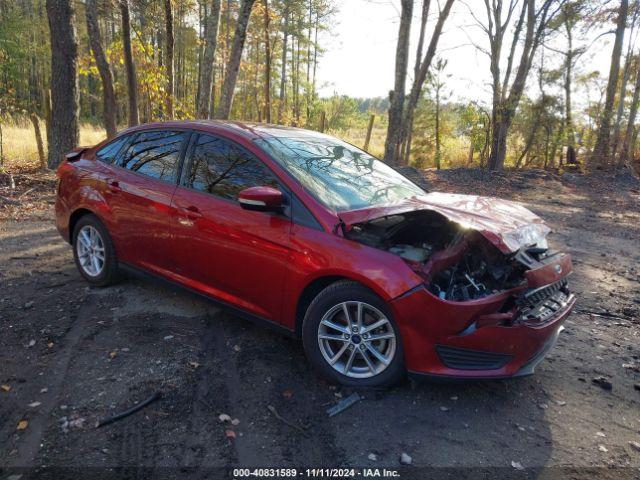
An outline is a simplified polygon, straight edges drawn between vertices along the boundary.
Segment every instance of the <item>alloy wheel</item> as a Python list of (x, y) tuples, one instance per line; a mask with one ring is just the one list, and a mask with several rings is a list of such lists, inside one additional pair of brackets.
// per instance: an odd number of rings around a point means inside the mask
[(97, 229), (91, 225), (84, 225), (78, 233), (76, 243), (76, 250), (80, 265), (84, 272), (91, 277), (96, 277), (103, 271), (105, 263), (105, 248), (103, 239)]
[(343, 375), (353, 378), (369, 378), (379, 374), (392, 362), (396, 351), (396, 335), (392, 324), (381, 311), (364, 302), (356, 301), (348, 301), (337, 304), (326, 312), (319, 324), (317, 336), (320, 350), (324, 358), (331, 367)]

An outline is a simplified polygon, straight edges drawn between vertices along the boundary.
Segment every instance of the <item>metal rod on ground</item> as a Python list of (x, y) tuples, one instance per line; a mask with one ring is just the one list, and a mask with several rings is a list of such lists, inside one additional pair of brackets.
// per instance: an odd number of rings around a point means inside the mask
[(127, 410), (119, 414), (103, 419), (99, 420), (96, 424), (96, 428), (109, 424), (124, 418), (140, 410), (154, 401), (161, 398), (161, 392), (156, 392), (150, 397), (142, 402)]
[(371, 114), (369, 121), (367, 130), (366, 137), (363, 149), (364, 151), (368, 151), (369, 146), (372, 132), (372, 130), (375, 118), (375, 114)]

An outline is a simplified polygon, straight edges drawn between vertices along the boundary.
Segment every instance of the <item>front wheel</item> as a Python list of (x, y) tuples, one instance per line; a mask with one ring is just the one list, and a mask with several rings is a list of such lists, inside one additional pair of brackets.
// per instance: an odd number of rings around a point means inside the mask
[(358, 283), (350, 281), (342, 281), (331, 285), (322, 291), (313, 301), (307, 311), (303, 325), (303, 343), (307, 357), (320, 372), (331, 381), (345, 385), (359, 387), (377, 387), (390, 385), (398, 381), (404, 373), (402, 345), (397, 327), (385, 302), (371, 291)]

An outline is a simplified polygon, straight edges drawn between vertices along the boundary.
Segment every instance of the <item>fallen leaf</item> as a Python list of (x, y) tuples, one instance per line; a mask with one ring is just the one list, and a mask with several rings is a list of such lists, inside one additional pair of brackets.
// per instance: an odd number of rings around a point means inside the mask
[(513, 461), (511, 461), (511, 466), (517, 470), (524, 470), (524, 469), (523, 465), (519, 462)]
[(234, 418), (231, 422), (232, 425), (236, 426), (240, 424), (240, 420), (236, 418), (235, 420)]
[(0, 386), (0, 387), (3, 391), (8, 392), (11, 390), (11, 386), (6, 384), (4, 384)]
[(282, 396), (286, 399), (290, 399), (293, 395), (293, 393), (294, 393), (292, 389), (286, 389), (282, 392)]
[(47, 344), (48, 348), (52, 348), (54, 345), (54, 343), (52, 342), (48, 342)]
[(608, 450), (605, 446), (601, 445), (598, 446), (599, 451), (604, 452), (608, 452)]
[(16, 429), (18, 430), (22, 430), (26, 429), (28, 425), (28, 421), (24, 420), (21, 420), (18, 424)]
[(33, 402), (27, 405), (31, 408), (35, 408), (41, 405), (41, 402), (37, 401)]
[(109, 358), (112, 359), (116, 357), (117, 353), (116, 351), (113, 351), (109, 353)]
[(220, 422), (229, 422), (231, 421), (231, 417), (228, 415), (224, 413), (222, 414), (220, 414), (218, 418)]
[(194, 361), (189, 361), (188, 364), (191, 368), (195, 369), (199, 368), (200, 364), (198, 362)]

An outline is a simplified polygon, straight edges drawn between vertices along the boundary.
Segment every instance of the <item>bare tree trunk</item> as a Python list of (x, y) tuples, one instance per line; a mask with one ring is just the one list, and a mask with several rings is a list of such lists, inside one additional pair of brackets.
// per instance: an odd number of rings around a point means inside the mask
[[(430, 0), (423, 0), (422, 4), (422, 8), (420, 28), (414, 68), (414, 79), (419, 77), (422, 58), (427, 21), (428, 21), (428, 14), (430, 6)], [(404, 126), (407, 131), (403, 142), (401, 146), (400, 161), (399, 163), (408, 164), (410, 159), (412, 137), (413, 125), (413, 118), (411, 118), (408, 125)]]
[(88, 38), (99, 73), (101, 79), (103, 92), (103, 118), (108, 139), (116, 135), (116, 120), (117, 106), (113, 84), (113, 76), (103, 48), (102, 36), (100, 30), (98, 22), (98, 13), (96, 0), (86, 0), (85, 8)]
[(571, 95), (572, 91), (572, 70), (574, 58), (572, 25), (570, 25), (569, 21), (565, 21), (565, 25), (568, 41), (568, 48), (565, 60), (565, 76), (564, 80), (565, 100), (565, 132), (567, 145), (566, 164), (575, 164), (576, 160), (575, 155), (575, 136), (572, 115), (572, 99)]
[(278, 124), (282, 124), (283, 120), (283, 115), (286, 99), (286, 75), (287, 53), (287, 45), (289, 33), (289, 3), (286, 1), (283, 15), (284, 17), (283, 22), (283, 41), (282, 52), (281, 67), (280, 90), (279, 95), (278, 116), (277, 120)]
[(269, 28), (270, 24), (268, 0), (264, 0), (264, 30), (265, 52), (265, 76), (264, 85), (265, 107), (265, 123), (271, 123), (271, 52)]
[(309, 0), (308, 7), (309, 5), (308, 12), (309, 16), (308, 17), (307, 42), (306, 59), (306, 81), (305, 88), (306, 110), (306, 125), (308, 126), (310, 122), (310, 104), (311, 94), (309, 86), (310, 86), (311, 59), (310, 52), (312, 29), (312, 9), (313, 5), (312, 0)]
[(640, 65), (637, 66), (635, 89), (629, 115), (626, 132), (621, 151), (618, 160), (618, 166), (629, 165), (631, 164), (631, 158), (634, 142), (635, 132), (634, 134), (635, 120), (640, 100)]
[[(547, 26), (548, 20), (547, 15), (552, 4), (552, 0), (545, 0), (540, 8), (536, 11), (535, 0), (527, 0), (523, 3), (520, 16), (514, 31), (505, 73), (501, 83), (499, 64), (500, 54), (504, 34), (509, 23), (509, 18), (502, 23), (501, 16), (502, 1), (495, 3), (496, 8), (490, 7), (489, 0), (485, 0), (486, 7), (493, 30), (486, 31), (489, 35), (491, 48), (491, 65), (493, 80), (492, 134), (491, 149), (488, 165), (489, 169), (499, 171), (503, 169), (506, 157), (508, 132), (512, 124), (516, 109), (522, 96), (535, 53)], [(510, 88), (509, 84), (516, 48), (526, 17), (526, 32), (516, 73)], [(510, 4), (509, 17), (517, 3), (512, 0)]]
[(46, 133), (47, 143), (49, 145), (51, 145), (51, 135), (52, 127), (51, 129), (52, 117), (52, 112), (51, 91), (49, 88), (45, 88), (43, 98), (44, 96), (44, 116)]
[(72, 0), (46, 0), (46, 7), (50, 31), (51, 53), (51, 81), (52, 103), (52, 118), (56, 120), (51, 123), (51, 130), (48, 159), (49, 168), (54, 169), (58, 166), (65, 154), (79, 143), (79, 99), (77, 70), (78, 50), (78, 43), (75, 24), (75, 14)]
[(126, 70), (129, 113), (129, 126), (134, 126), (139, 123), (137, 85), (136, 72), (131, 45), (131, 33), (129, 7), (129, 0), (119, 0), (121, 13), (124, 61)]
[(470, 139), (470, 143), (468, 155), (467, 160), (467, 166), (468, 166), (472, 165), (474, 156), (474, 149), (473, 134), (472, 134)]
[(590, 159), (590, 163), (592, 167), (596, 165), (604, 166), (609, 162), (610, 146), (610, 132), (613, 109), (618, 81), (621, 55), (624, 38), (628, 8), (628, 0), (621, 0), (618, 15), (615, 41), (611, 59), (611, 63), (604, 107), (600, 116), (600, 124), (595, 146)]
[(220, 21), (221, 0), (213, 0), (212, 3), (211, 11), (206, 19), (205, 34), (205, 48), (203, 58), (203, 62), (200, 69), (199, 94), (197, 101), (197, 111), (200, 118), (206, 119), (210, 118), (213, 106), (212, 98), (215, 56), (217, 47), (217, 39)]
[(34, 132), (37, 146), (40, 163), (40, 168), (45, 169), (47, 165), (44, 149), (42, 136), (40, 127), (39, 118), (35, 113), (31, 113), (30, 118), (34, 128)]
[(436, 166), (437, 170), (441, 170), (441, 150), (440, 127), (440, 83), (436, 87), (436, 100), (435, 123), (435, 132), (436, 150), (435, 154)]
[[(1, 119), (2, 121), (2, 117), (0, 115), (0, 171), (1, 173), (3, 171), (4, 161), (3, 138), (3, 134), (2, 125)], [(2, 113), (1, 110), (0, 108), (0, 113)]]
[[(300, 126), (300, 83), (299, 79), (300, 55), (300, 39), (292, 34), (291, 70), (292, 74), (292, 87), (294, 126)], [(301, 23), (298, 19), (297, 23), (298, 29)]]
[(384, 158), (386, 162), (394, 165), (398, 163), (402, 138), (402, 118), (405, 96), (405, 91), (409, 50), (410, 34), (411, 22), (413, 10), (413, 0), (402, 0), (401, 14), (398, 39), (396, 51), (395, 71), (394, 90), (390, 92), (390, 105), (388, 115), (389, 116)]
[(624, 112), (625, 102), (628, 82), (631, 74), (631, 68), (633, 49), (633, 37), (634, 25), (638, 11), (636, 10), (631, 22), (630, 39), (625, 60), (623, 71), (617, 110), (614, 126), (614, 134), (611, 142), (611, 158), (615, 160), (620, 141), (622, 117)]
[(174, 108), (173, 104), (175, 96), (174, 81), (174, 43), (173, 20), (173, 16), (171, 0), (164, 0), (165, 28), (165, 51), (166, 59), (165, 64), (167, 75), (166, 115), (170, 119), (172, 119), (174, 115)]
[(369, 121), (366, 134), (365, 141), (363, 148), (364, 151), (368, 151), (369, 146), (373, 127), (375, 119), (375, 115), (371, 113)]
[(224, 82), (219, 105), (216, 114), (216, 118), (224, 119), (228, 119), (230, 114), (233, 101), (234, 92), (244, 44), (246, 38), (247, 28), (252, 8), (255, 0), (243, 0), (239, 11), (237, 24), (234, 36), (232, 49), (227, 68), (227, 73)]
[(411, 147), (410, 142), (415, 111), (432, 62), (436, 52), (438, 43), (442, 33), (442, 30), (451, 10), (454, 0), (447, 0), (445, 5), (439, 15), (426, 52), (414, 79), (409, 97), (405, 109), (400, 131), (401, 137), (400, 141), (401, 145), (406, 144), (405, 148), (407, 161), (409, 156)]

